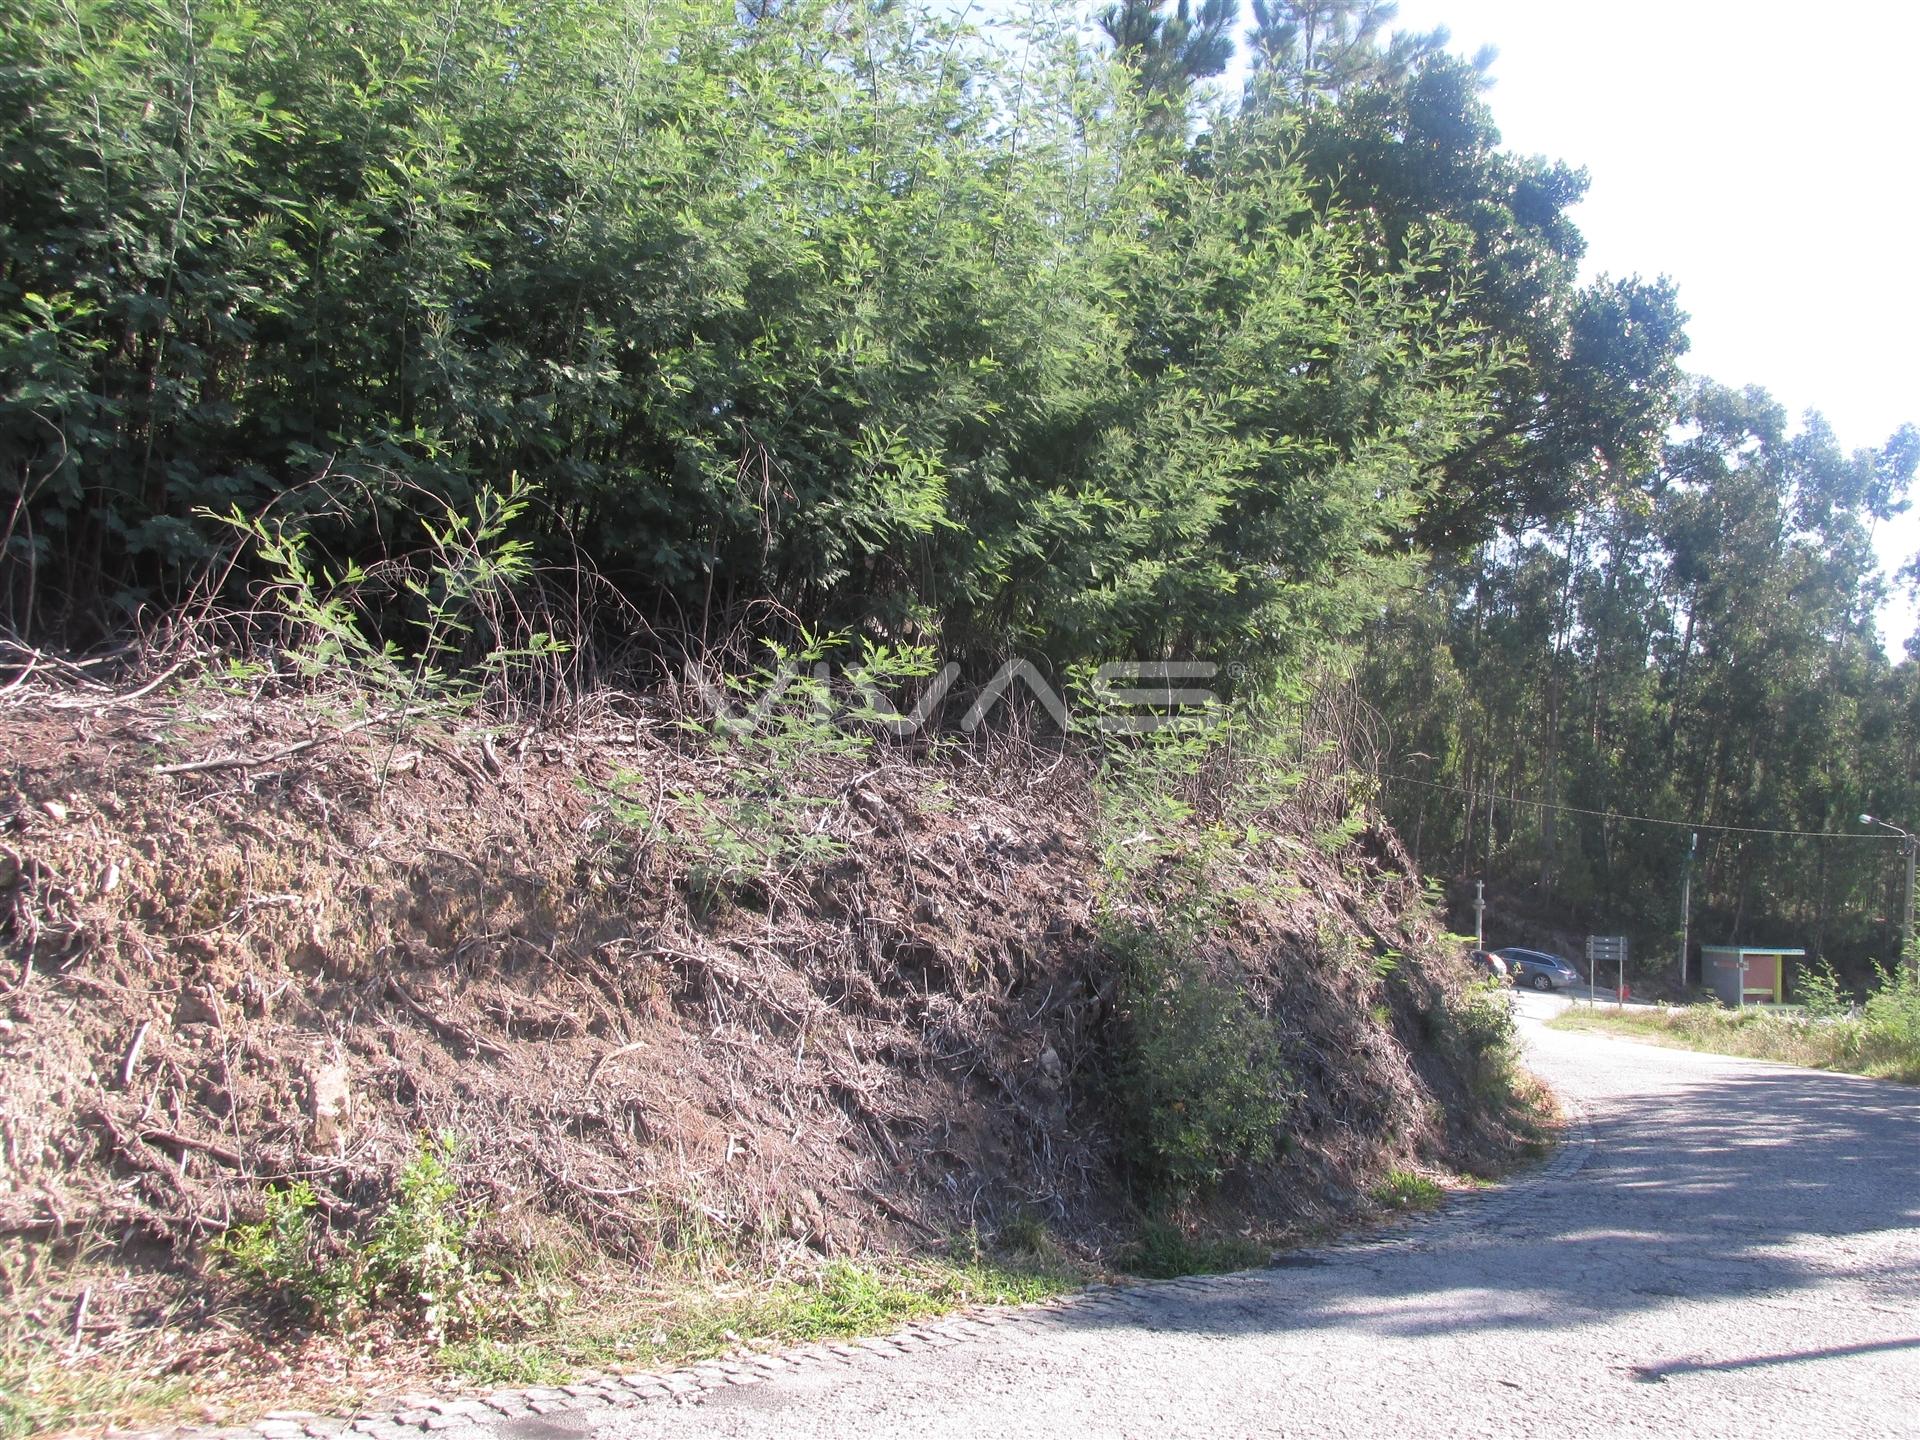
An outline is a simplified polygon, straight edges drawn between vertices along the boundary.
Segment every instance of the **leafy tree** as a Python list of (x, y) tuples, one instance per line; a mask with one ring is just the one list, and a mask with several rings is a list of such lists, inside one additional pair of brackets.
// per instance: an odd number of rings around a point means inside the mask
[(1442, 35), (1382, 38), (1391, 8), (1361, 3), (1268, 6), (1262, 21), (1262, 57), (1247, 100), (1250, 114), (1275, 113), (1285, 122), (1276, 134), (1312, 178), (1324, 205), (1362, 219), (1369, 229), (1374, 264), (1385, 271), (1418, 264), (1437, 234), (1452, 240), (1454, 261), (1426, 268), (1423, 281), (1433, 293), (1457, 296), (1479, 339), (1488, 399), (1482, 424), (1445, 459), (1438, 485), (1409, 531), (1424, 547), (1467, 550), (1499, 533), (1562, 517), (1615, 475), (1630, 472), (1652, 459), (1671, 416), (1685, 339), (1676, 293), (1667, 281), (1601, 279), (1582, 287), (1576, 277), (1585, 245), (1569, 214), (1587, 189), (1584, 173), (1560, 163), (1508, 154), (1483, 98), (1489, 55), (1463, 61), (1441, 51)]
[(1100, 13), (1100, 25), (1122, 63), (1127, 66), (1139, 91), (1154, 102), (1149, 114), (1158, 117), (1170, 114), (1184, 119), (1184, 103), (1194, 82), (1222, 74), (1233, 56), (1233, 28), (1238, 18), (1238, 0), (1200, 0), (1197, 11), (1191, 0), (1117, 0)]
[(1658, 466), (1604, 495), (1561, 525), (1496, 543), (1440, 571), (1428, 595), (1383, 627), (1371, 650), (1366, 685), (1403, 734), (1390, 807), (1427, 864), (1460, 876), (1486, 876), (1509, 908), (1540, 920), (1629, 930), (1641, 956), (1671, 967), (1681, 859), (1690, 823), (1702, 825), (1694, 920), (1696, 939), (1789, 934), (1863, 980), (1867, 956), (1891, 954), (1894, 870), (1878, 843), (1771, 835), (1778, 830), (1851, 837), (1859, 811), (1911, 805), (1916, 778), (1911, 709), (1913, 662), (1890, 666), (1872, 626), (1880, 593), (1868, 527), (1895, 507), (1915, 472), (1907, 429), (1879, 450), (1844, 454), (1816, 416), (1796, 435), (1764, 393), (1698, 386)]
[[(1323, 97), (1337, 101), (1352, 88), (1364, 84), (1393, 86), (1406, 83), (1419, 63), (1442, 53), (1449, 37), (1445, 28), (1423, 33), (1386, 30), (1398, 16), (1398, 5), (1391, 0), (1251, 0), (1255, 26), (1249, 38), (1255, 88), (1280, 86), (1292, 100), (1309, 103)], [(1495, 56), (1489, 47), (1474, 57), (1474, 69), (1486, 70)]]

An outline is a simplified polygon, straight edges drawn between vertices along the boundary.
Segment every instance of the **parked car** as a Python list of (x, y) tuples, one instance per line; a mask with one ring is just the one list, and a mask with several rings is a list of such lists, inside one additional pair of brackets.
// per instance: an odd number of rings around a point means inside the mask
[(1584, 977), (1564, 958), (1554, 954), (1516, 947), (1505, 947), (1495, 953), (1507, 963), (1515, 985), (1525, 985), (1542, 992), (1555, 990), (1584, 982)]
[(1470, 962), (1474, 968), (1484, 976), (1504, 984), (1512, 984), (1509, 967), (1500, 955), (1483, 950), (1476, 949), (1470, 952)]

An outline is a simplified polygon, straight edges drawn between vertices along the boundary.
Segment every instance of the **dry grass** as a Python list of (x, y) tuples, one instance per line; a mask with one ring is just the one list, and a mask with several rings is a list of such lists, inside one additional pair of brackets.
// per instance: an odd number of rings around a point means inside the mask
[(0, 1248), (0, 1436), (12, 1437), (79, 1427), (134, 1426), (179, 1416), (190, 1397), (185, 1373), (194, 1357), (180, 1349), (181, 1328), (167, 1323), (177, 1317), (151, 1305), (155, 1296), (115, 1264), (103, 1241), (56, 1246), (14, 1238)]

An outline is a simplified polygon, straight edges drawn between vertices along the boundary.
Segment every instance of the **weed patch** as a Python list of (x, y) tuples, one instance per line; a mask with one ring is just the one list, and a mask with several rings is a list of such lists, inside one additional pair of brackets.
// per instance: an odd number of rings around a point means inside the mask
[(747, 1348), (771, 1348), (872, 1334), (970, 1306), (1026, 1303), (1074, 1290), (1092, 1278), (1087, 1270), (1055, 1258), (1048, 1262), (982, 1258), (827, 1264), (811, 1277), (672, 1286), (624, 1296), (586, 1292), (513, 1339), (485, 1338), (444, 1345), (438, 1355), (448, 1368), (475, 1385), (558, 1383), (580, 1373), (618, 1367), (663, 1369)]
[(1165, 1218), (1152, 1218), (1144, 1223), (1136, 1240), (1121, 1253), (1120, 1264), (1126, 1272), (1152, 1279), (1168, 1279), (1197, 1274), (1226, 1273), (1265, 1264), (1272, 1248), (1248, 1237), (1199, 1234)]
[(316, 1193), (304, 1182), (266, 1192), (264, 1219), (232, 1227), (215, 1245), (215, 1256), (232, 1271), (331, 1327), (346, 1331), (374, 1312), (399, 1313), (416, 1321), (435, 1340), (474, 1330), (482, 1321), (485, 1283), (470, 1253), (475, 1221), (459, 1210), (457, 1185), (449, 1168), (459, 1149), (455, 1138), (445, 1134), (422, 1142), (416, 1155), (400, 1174), (393, 1197), (364, 1241), (334, 1241), (318, 1218)]
[(1370, 1192), (1376, 1203), (1387, 1209), (1395, 1211), (1425, 1211), (1438, 1207), (1444, 1200), (1446, 1191), (1433, 1181), (1409, 1171), (1394, 1170)]

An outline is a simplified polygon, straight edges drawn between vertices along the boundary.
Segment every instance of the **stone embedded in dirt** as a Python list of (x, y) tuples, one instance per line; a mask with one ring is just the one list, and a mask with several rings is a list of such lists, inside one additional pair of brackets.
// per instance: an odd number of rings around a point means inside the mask
[(222, 1025), (222, 1015), (217, 997), (210, 987), (201, 985), (183, 987), (174, 1009), (173, 1024), (176, 1028), (191, 1024), (208, 1024), (218, 1027)]
[(344, 1140), (351, 1124), (352, 1100), (349, 1071), (344, 1063), (336, 1059), (317, 1066), (308, 1075), (312, 1145), (317, 1149), (332, 1148)]

